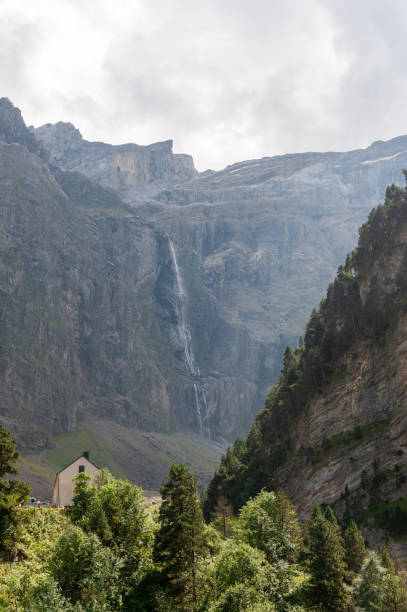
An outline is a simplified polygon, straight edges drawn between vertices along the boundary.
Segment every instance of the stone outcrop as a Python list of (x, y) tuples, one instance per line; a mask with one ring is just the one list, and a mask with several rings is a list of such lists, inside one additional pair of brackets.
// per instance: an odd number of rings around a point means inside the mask
[(146, 146), (141, 146), (134, 144), (127, 144), (116, 146), (98, 142), (90, 142), (83, 139), (79, 131), (70, 123), (60, 122), (54, 125), (48, 124), (31, 131), (42, 142), (50, 155), (50, 161), (66, 171), (78, 171), (93, 179), (106, 187), (120, 190), (124, 198), (135, 204), (143, 197), (168, 185), (188, 180), (197, 175), (191, 155), (173, 154), (172, 149), (173, 144), (171, 140), (156, 143)]

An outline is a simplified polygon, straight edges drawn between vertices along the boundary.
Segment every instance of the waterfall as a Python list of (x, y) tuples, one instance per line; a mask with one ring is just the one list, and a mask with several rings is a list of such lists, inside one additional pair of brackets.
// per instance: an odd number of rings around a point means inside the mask
[[(184, 289), (183, 280), (178, 264), (175, 249), (171, 238), (168, 236), (169, 249), (176, 282), (175, 292), (177, 299), (177, 315), (178, 333), (184, 349), (184, 361), (188, 375), (194, 380), (193, 385), (194, 389), (195, 407), (200, 430), (200, 436), (202, 440), (204, 434), (203, 421), (206, 421), (206, 431), (210, 441), (210, 431), (208, 409), (205, 391), (199, 380), (200, 376), (200, 371), (195, 359), (193, 351), (190, 330), (186, 322), (187, 304), (187, 295)], [(201, 416), (204, 411), (204, 418)]]
[(203, 427), (201, 411), (201, 407), (199, 397), (198, 388), (196, 383), (193, 384), (194, 389), (195, 401), (196, 408), (198, 420), (200, 428), (200, 434), (201, 440), (203, 437)]

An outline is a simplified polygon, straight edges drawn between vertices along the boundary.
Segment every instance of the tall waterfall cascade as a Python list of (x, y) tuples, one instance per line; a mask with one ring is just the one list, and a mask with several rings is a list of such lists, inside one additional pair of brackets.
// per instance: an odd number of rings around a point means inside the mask
[(205, 390), (200, 379), (200, 370), (196, 362), (192, 345), (191, 332), (186, 320), (188, 300), (188, 296), (185, 290), (182, 275), (178, 263), (174, 245), (170, 237), (168, 235), (168, 242), (172, 265), (175, 277), (175, 291), (177, 311), (177, 320), (178, 334), (184, 349), (184, 361), (187, 373), (193, 382), (195, 406), (200, 432), (201, 440), (206, 434), (209, 440), (211, 439), (207, 401)]

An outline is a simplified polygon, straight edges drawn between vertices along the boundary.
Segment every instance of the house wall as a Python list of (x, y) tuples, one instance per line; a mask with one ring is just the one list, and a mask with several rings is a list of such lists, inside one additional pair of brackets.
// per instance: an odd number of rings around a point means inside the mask
[(90, 484), (93, 484), (96, 476), (100, 470), (84, 457), (80, 457), (68, 466), (57, 475), (54, 483), (53, 496), (52, 502), (54, 506), (64, 506), (71, 505), (72, 501), (75, 483), (71, 481), (79, 472), (79, 466), (82, 465), (85, 467), (85, 473), (91, 476)]

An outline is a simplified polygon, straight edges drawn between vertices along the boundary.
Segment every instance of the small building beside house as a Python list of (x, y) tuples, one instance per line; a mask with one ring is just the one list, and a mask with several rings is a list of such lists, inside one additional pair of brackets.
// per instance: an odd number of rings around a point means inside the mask
[(60, 470), (56, 475), (53, 486), (52, 506), (68, 506), (72, 504), (75, 483), (71, 480), (79, 473), (84, 472), (90, 476), (91, 478), (90, 484), (93, 484), (96, 476), (101, 471), (89, 458), (89, 452), (84, 450), (83, 454), (67, 466)]

